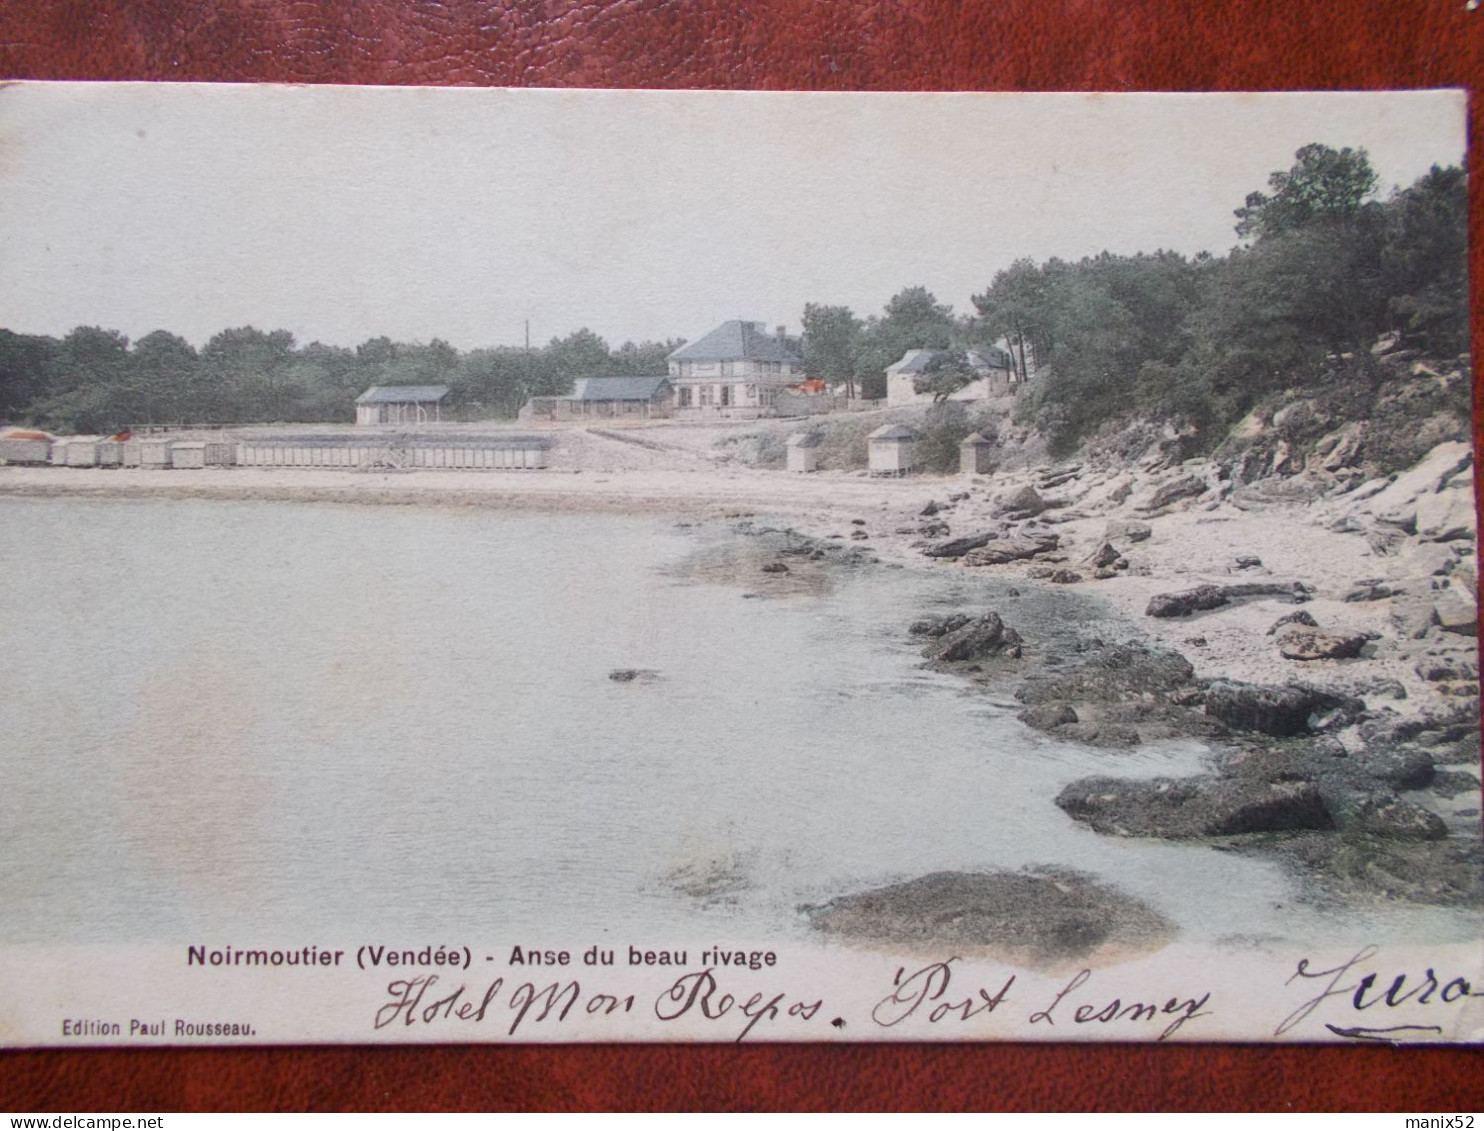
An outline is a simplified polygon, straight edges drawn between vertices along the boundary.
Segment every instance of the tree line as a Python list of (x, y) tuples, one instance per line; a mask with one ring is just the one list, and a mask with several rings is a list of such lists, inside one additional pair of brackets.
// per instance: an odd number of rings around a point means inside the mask
[(943, 396), (972, 379), (961, 350), (1003, 339), (1024, 348), (1039, 370), (1018, 410), (1064, 451), (1109, 420), (1135, 416), (1179, 422), (1216, 439), (1265, 395), (1294, 385), (1366, 376), (1370, 347), (1382, 334), (1396, 333), (1399, 344), (1443, 356), (1467, 351), (1467, 188), (1462, 168), (1436, 166), (1410, 186), (1377, 199), (1377, 178), (1365, 150), (1311, 144), (1297, 151), (1292, 168), (1271, 174), (1267, 191), (1252, 192), (1235, 212), (1239, 245), (1226, 256), (1186, 256), (1167, 251), (1129, 255), (1101, 254), (1076, 261), (1022, 259), (996, 274), (985, 292), (971, 296), (975, 312), (960, 317), (920, 286), (895, 295), (881, 316), (858, 318), (846, 307), (809, 304), (804, 312), (809, 373), (859, 383), (866, 396), (884, 395), (884, 367), (912, 346), (947, 349), (938, 366), (919, 379), (919, 389)]
[[(962, 351), (1006, 339), (1032, 359), (1038, 372), (1021, 399), (1018, 414), (1065, 451), (1109, 420), (1132, 416), (1175, 421), (1214, 440), (1268, 393), (1295, 385), (1366, 376), (1370, 345), (1384, 332), (1438, 356), (1467, 350), (1467, 190), (1461, 168), (1435, 166), (1411, 186), (1377, 198), (1377, 178), (1365, 150), (1309, 144), (1235, 211), (1238, 246), (1224, 256), (1162, 252), (1016, 262), (996, 275), (962, 315), (921, 286), (906, 286), (877, 314), (859, 317), (847, 306), (807, 302), (802, 314), (805, 372), (870, 399), (886, 396), (886, 368), (913, 347), (946, 351), (921, 386), (941, 398), (973, 378)], [(610, 346), (585, 328), (533, 350), (507, 347), (460, 352), (444, 342), (400, 344), (381, 336), (352, 349), (313, 343), (299, 347), (287, 331), (223, 330), (199, 350), (174, 334), (158, 330), (133, 343), (117, 332), (80, 326), (62, 339), (0, 331), (0, 418), (64, 430), (102, 431), (140, 424), (351, 420), (354, 397), (373, 384), (441, 384), (450, 386), (454, 411), (473, 418), (512, 416), (530, 395), (565, 395), (579, 376), (662, 374), (679, 340)]]
[(61, 338), (0, 330), (0, 421), (23, 421), (62, 432), (111, 432), (128, 427), (265, 422), (348, 422), (354, 419), (354, 398), (372, 385), (447, 385), (454, 414), (475, 418), (512, 417), (529, 396), (570, 393), (575, 378), (596, 375), (650, 375), (666, 372), (666, 358), (681, 342), (627, 342), (615, 349), (589, 330), (581, 329), (536, 348), (498, 347), (461, 352), (445, 342), (403, 343), (379, 336), (351, 349), (314, 342), (300, 347), (288, 330), (263, 331), (250, 326), (223, 330), (198, 349), (179, 336), (160, 329), (133, 342), (115, 330), (80, 326)]

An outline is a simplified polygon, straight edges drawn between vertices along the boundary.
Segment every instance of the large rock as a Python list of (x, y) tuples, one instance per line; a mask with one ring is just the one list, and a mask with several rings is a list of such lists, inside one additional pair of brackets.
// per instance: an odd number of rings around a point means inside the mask
[(956, 613), (952, 614), (924, 618), (913, 623), (909, 628), (910, 634), (938, 638), (966, 626), (973, 618), (966, 614)]
[(902, 948), (986, 947), (1026, 952), (1034, 961), (1080, 959), (1106, 945), (1125, 949), (1160, 945), (1172, 932), (1171, 924), (1148, 906), (1084, 874), (1068, 870), (1047, 868), (1015, 872), (975, 873), (939, 872), (898, 884), (846, 896), (806, 911), (813, 928), (856, 942)]
[(1152, 527), (1146, 523), (1130, 520), (1116, 520), (1106, 523), (1104, 538), (1110, 541), (1122, 540), (1132, 543), (1136, 543), (1149, 539), (1152, 534)]
[(1445, 632), (1466, 636), (1477, 636), (1477, 603), (1466, 592), (1450, 589), (1439, 596), (1432, 606), (1432, 620)]
[(1187, 685), (1194, 675), (1194, 668), (1185, 657), (1176, 652), (1150, 648), (1135, 644), (1104, 648), (1092, 653), (1074, 670), (1058, 676), (1029, 683), (1016, 692), (1016, 698), (1029, 705), (1057, 702), (1083, 702), (1112, 703), (1165, 696)]
[(1333, 828), (1333, 822), (1316, 786), (1310, 782), (1272, 782), (1253, 779), (1232, 779), (1203, 776), (1180, 779), (1129, 780), (1098, 777), (1075, 780), (1056, 797), (1056, 804), (1073, 818), (1102, 833), (1121, 836), (1183, 838), (1236, 835), (1287, 830)]
[(1061, 726), (1079, 723), (1079, 716), (1071, 706), (1063, 703), (1050, 703), (1028, 707), (1017, 715), (1018, 719), (1028, 726), (1041, 731), (1049, 731)]
[(961, 558), (970, 551), (984, 546), (999, 536), (994, 532), (986, 532), (969, 536), (961, 537), (923, 551), (926, 557), (946, 559)]
[(1149, 500), (1141, 509), (1149, 511), (1159, 510), (1183, 499), (1198, 497), (1208, 489), (1206, 481), (1198, 476), (1191, 475), (1182, 477), (1167, 484), (1156, 490)]
[(1406, 572), (1411, 577), (1424, 577), (1445, 575), (1452, 571), (1459, 559), (1450, 546), (1436, 542), (1426, 542), (1417, 546), (1406, 558)]
[(1316, 628), (1292, 626), (1286, 629), (1278, 639), (1279, 652), (1286, 658), (1301, 661), (1310, 661), (1328, 659), (1346, 659), (1358, 657), (1368, 638), (1362, 634), (1333, 634), (1323, 632)]
[(962, 559), (965, 565), (974, 566), (998, 565), (1020, 560), (1027, 560), (1042, 554), (1053, 552), (1058, 548), (1059, 540), (1058, 535), (1048, 534), (1030, 538), (1002, 539), (968, 552)]
[(1347, 765), (1353, 762), (1353, 774), (1384, 783), (1397, 790), (1421, 789), (1432, 782), (1436, 772), (1434, 760), (1427, 752), (1413, 748), (1400, 748), (1387, 744), (1380, 749), (1366, 750), (1361, 756), (1347, 760)]
[(945, 663), (966, 662), (994, 656), (1017, 658), (1021, 655), (1022, 639), (1015, 630), (1005, 625), (997, 613), (989, 612), (936, 639), (926, 646), (923, 654), (931, 660)]
[(1460, 483), (1455, 481), (1441, 491), (1424, 494), (1417, 500), (1415, 514), (1416, 533), (1424, 542), (1447, 542), (1474, 538), (1476, 527), (1475, 498), (1472, 488), (1472, 481), (1470, 477)]
[(1178, 592), (1154, 595), (1150, 600), (1145, 611), (1148, 616), (1160, 618), (1186, 617), (1193, 612), (1213, 609), (1230, 604), (1230, 599), (1220, 586), (1204, 585), (1192, 589)]
[(1146, 608), (1146, 615), (1158, 618), (1188, 617), (1192, 612), (1214, 609), (1227, 605), (1233, 600), (1255, 597), (1278, 597), (1296, 603), (1307, 601), (1312, 595), (1310, 588), (1301, 583), (1263, 582), (1250, 582), (1223, 586), (1207, 584), (1188, 590), (1152, 596)]
[(1299, 685), (1273, 686), (1216, 680), (1206, 689), (1205, 708), (1207, 714), (1234, 729), (1258, 732), (1281, 737), (1305, 734), (1324, 729), (1332, 724), (1357, 718), (1364, 710), (1364, 702)]
[(1047, 508), (1047, 503), (1032, 486), (1026, 485), (1000, 500), (999, 507), (1001, 512), (1016, 518), (1032, 517), (1041, 513)]
[(1413, 840), (1442, 840), (1448, 836), (1447, 826), (1438, 815), (1414, 803), (1385, 792), (1377, 792), (1363, 797), (1345, 808), (1339, 816), (1339, 823), (1346, 832), (1356, 832), (1390, 839)]
[(1305, 626), (1317, 629), (1318, 623), (1308, 611), (1301, 609), (1278, 618), (1267, 631), (1267, 635), (1273, 635), (1286, 626), (1290, 625)]
[(1479, 679), (1479, 673), (1477, 661), (1473, 656), (1458, 655), (1454, 656), (1427, 656), (1415, 666), (1415, 671), (1420, 678), (1429, 682), (1438, 682), (1475, 681)]
[(1110, 749), (1128, 749), (1142, 744), (1142, 739), (1136, 727), (1116, 722), (1101, 721), (1094, 723), (1081, 723), (1070, 725), (1057, 731), (1060, 737), (1091, 746)]

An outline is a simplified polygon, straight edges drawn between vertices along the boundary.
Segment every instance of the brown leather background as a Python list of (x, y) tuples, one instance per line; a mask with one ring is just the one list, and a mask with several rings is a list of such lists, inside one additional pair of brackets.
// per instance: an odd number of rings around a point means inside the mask
[[(584, 3), (381, 0), (0, 0), (0, 77), (424, 84), (847, 89), (1267, 89), (1474, 85), (1484, 72), (1484, 11), (1468, 12), (1464, 0), (984, 0), (815, 4), (797, 0), (614, 0)], [(1476, 1050), (1321, 1048), (988, 1045), (984, 1046), (530, 1047), (10, 1053), (0, 1056), (0, 1108), (48, 1112), (270, 1109), (716, 1109), (1385, 1110), (1420, 1114), (1484, 1109), (1484, 1057)], [(1474, 247), (1481, 245), (1481, 189), (1474, 178)], [(1481, 141), (1478, 94), (1472, 100), (1471, 141)], [(1475, 325), (1480, 327), (1480, 275), (1475, 264)]]

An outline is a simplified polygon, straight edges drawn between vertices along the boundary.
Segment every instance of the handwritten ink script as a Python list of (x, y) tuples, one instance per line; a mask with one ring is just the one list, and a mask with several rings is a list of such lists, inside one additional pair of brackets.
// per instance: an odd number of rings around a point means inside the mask
[(1344, 962), (1317, 970), (1311, 957), (1300, 959), (1287, 984), (1319, 990), (1286, 1016), (1273, 1032), (1276, 1037), (1291, 1031), (1329, 1002), (1347, 1003), (1351, 1012), (1365, 1014), (1367, 1018), (1409, 1006), (1415, 1015), (1420, 1008), (1426, 1020), (1377, 1025), (1337, 1025), (1326, 1021), (1325, 1028), (1333, 1034), (1352, 1040), (1389, 1041), (1438, 1039), (1442, 1036), (1447, 1015), (1465, 999), (1484, 996), (1484, 988), (1477, 989), (1467, 977), (1449, 971), (1440, 975), (1430, 966), (1420, 971), (1394, 971), (1378, 960), (1380, 948), (1373, 945), (1364, 947)]
[[(786, 1026), (776, 1035), (802, 1037), (815, 1020), (842, 1032), (848, 1028), (853, 1011), (844, 1005), (837, 1014), (822, 997), (780, 989), (737, 989), (724, 983), (715, 966), (681, 973), (650, 1001), (611, 985), (595, 988), (573, 978), (542, 983), (498, 977), (472, 992), (467, 984), (449, 985), (435, 973), (392, 980), (374, 1015), (373, 1028), (434, 1026), (446, 1023), (478, 1024), (499, 1019), (508, 1037), (542, 1024), (560, 1026), (577, 1019), (630, 1015), (641, 1009), (662, 1025), (688, 1019), (740, 1043), (763, 1026)], [(878, 1029), (894, 1029), (912, 1020), (931, 1026), (977, 1023), (975, 1036), (997, 1035), (988, 1021), (999, 1011), (1012, 1012), (1017, 975), (1011, 974), (990, 983), (955, 974), (959, 956), (911, 970), (899, 966), (889, 988), (869, 1010), (868, 1019)], [(1210, 991), (1195, 995), (1158, 995), (1136, 1000), (1095, 992), (1093, 971), (1084, 969), (1044, 1000), (1027, 999), (1025, 1017), (1031, 1025), (1156, 1025), (1155, 1040), (1165, 1040), (1191, 1021), (1212, 1015)]]

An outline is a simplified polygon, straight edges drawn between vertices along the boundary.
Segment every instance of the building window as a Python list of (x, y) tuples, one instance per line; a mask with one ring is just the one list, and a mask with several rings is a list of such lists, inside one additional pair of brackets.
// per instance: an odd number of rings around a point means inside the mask
[(730, 406), (732, 402), (732, 386), (723, 384), (720, 388), (720, 406)]
[(690, 407), (692, 403), (692, 390), (688, 387), (681, 387), (678, 391), (678, 407)]

